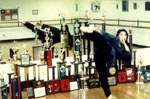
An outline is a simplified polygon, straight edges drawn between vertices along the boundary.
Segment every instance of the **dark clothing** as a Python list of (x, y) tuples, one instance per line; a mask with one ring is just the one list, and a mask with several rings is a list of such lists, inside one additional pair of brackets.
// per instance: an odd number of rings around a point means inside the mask
[[(108, 82), (107, 75), (107, 70), (106, 63), (111, 61), (112, 63), (109, 64), (109, 65), (114, 63), (117, 57), (118, 58), (125, 59), (131, 55), (129, 52), (125, 51), (125, 48), (122, 46), (120, 44), (119, 38), (112, 35), (107, 34), (107, 32), (105, 35), (105, 32), (102, 32), (102, 35), (101, 35), (98, 33), (94, 31), (93, 33), (86, 33), (84, 34), (85, 38), (89, 39), (90, 40), (94, 41), (96, 49), (94, 57), (97, 71), (98, 71), (99, 75), (99, 79), (101, 83), (101, 85), (105, 93), (106, 97), (108, 97), (111, 93)], [(112, 56), (113, 54), (113, 58)]]
[[(38, 40), (39, 39), (43, 42), (41, 43), (47, 42), (45, 40), (45, 36), (46, 36), (44, 31), (41, 30), (37, 28), (36, 29), (34, 25), (28, 22), (27, 22), (23, 25), (25, 26), (29, 29), (33, 30), (31, 31), (33, 32), (37, 32), (38, 36)], [(42, 29), (47, 28), (45, 27), (50, 28), (50, 30), (54, 35), (53, 37), (52, 35), (53, 43), (54, 44), (60, 42), (60, 30), (57, 28), (43, 24), (42, 27)]]
[[(43, 29), (48, 28), (50, 28), (50, 30), (54, 35), (53, 37), (52, 35), (53, 43), (53, 44), (58, 43), (60, 42), (60, 38), (61, 30), (60, 30), (57, 28), (52, 26), (46, 25), (48, 24), (43, 24), (41, 28)], [(35, 33), (36, 31), (38, 35), (38, 39), (39, 39), (43, 42), (41, 43), (47, 42), (45, 40), (45, 36), (46, 36), (44, 32), (44, 31), (41, 30), (37, 28), (34, 27), (36, 26), (28, 22), (27, 22), (23, 25), (26, 27), (28, 27), (26, 28), (33, 30), (31, 31)], [(68, 40), (70, 48), (74, 47), (73, 46), (73, 38), (70, 34), (69, 30), (68, 25), (65, 25), (66, 30), (68, 33), (68, 37), (69, 39)]]
[(97, 71), (99, 74), (99, 79), (101, 83), (101, 85), (105, 93), (106, 97), (108, 97), (111, 93), (109, 87), (107, 76), (107, 72), (106, 63), (109, 58), (109, 54), (111, 51), (111, 47), (107, 42), (105, 38), (97, 33), (98, 32), (94, 32), (91, 34), (87, 34), (86, 32), (84, 36), (86, 36), (84, 37), (90, 40), (94, 41), (96, 49), (96, 51), (94, 57)]

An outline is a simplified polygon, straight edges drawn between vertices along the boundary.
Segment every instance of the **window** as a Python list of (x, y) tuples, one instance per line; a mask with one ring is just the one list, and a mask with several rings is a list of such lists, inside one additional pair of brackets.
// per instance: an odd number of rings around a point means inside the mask
[(150, 2), (145, 2), (145, 11), (150, 11)]
[(129, 11), (129, 4), (128, 0), (122, 0), (122, 11), (125, 12)]

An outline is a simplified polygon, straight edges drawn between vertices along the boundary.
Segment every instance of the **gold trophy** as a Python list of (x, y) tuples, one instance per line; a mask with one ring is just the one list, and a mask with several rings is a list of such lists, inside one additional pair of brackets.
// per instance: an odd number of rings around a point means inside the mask
[(141, 71), (140, 71), (142, 64), (143, 66), (144, 61), (143, 56), (140, 55), (139, 61), (138, 62), (138, 66), (137, 79), (136, 84), (143, 84), (143, 81), (141, 79)]

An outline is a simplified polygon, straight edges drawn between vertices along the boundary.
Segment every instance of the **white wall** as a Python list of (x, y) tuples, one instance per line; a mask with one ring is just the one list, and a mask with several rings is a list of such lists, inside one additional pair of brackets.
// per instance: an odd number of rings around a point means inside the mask
[[(74, 18), (75, 14), (75, 2), (77, 1), (78, 3), (79, 13), (79, 17), (83, 17), (85, 16), (85, 12), (87, 9), (89, 13), (88, 14), (90, 18), (91, 14), (91, 2), (94, 0), (4, 0), (0, 0), (0, 9), (12, 9), (19, 8), (19, 21), (39, 20), (46, 20), (55, 19), (59, 19), (58, 13), (65, 13), (65, 18)], [(122, 19), (135, 20), (139, 19), (140, 20), (144, 20), (149, 21), (150, 13), (149, 11), (145, 11), (145, 1), (150, 1), (148, 0), (129, 0), (129, 12), (122, 12), (122, 0), (96, 0), (101, 2), (101, 8), (100, 12), (94, 12), (93, 14), (93, 18), (102, 18), (102, 13), (104, 13), (106, 17), (106, 19), (118, 19), (118, 18)], [(133, 43), (137, 44), (150, 46), (150, 38), (149, 40), (150, 34), (150, 30), (148, 29), (138, 29), (134, 28), (133, 31)], [(24, 28), (17, 31), (16, 30), (11, 28), (9, 29), (7, 28), (6, 30), (0, 28), (0, 39), (7, 39), (5, 38), (1, 38), (3, 37), (3, 33), (7, 33), (6, 35), (14, 34), (19, 34), (21, 30), (22, 35), (26, 36), (26, 38), (33, 38), (34, 36), (34, 34), (30, 31)], [(106, 27), (107, 31), (108, 32), (113, 33), (117, 30), (115, 29), (123, 28), (125, 27)], [(32, 10), (34, 10), (37, 9), (38, 11), (38, 15), (32, 15)], [(134, 10), (133, 7), (133, 3), (137, 2), (137, 10)], [(137, 24), (129, 23), (121, 23), (123, 26), (123, 24), (130, 25), (135, 25)], [(73, 33), (73, 29), (71, 24), (70, 27), (71, 25), (70, 29), (71, 33)], [(120, 5), (119, 6), (118, 11), (116, 8), (116, 4)], [(139, 24), (145, 26), (149, 26), (149, 24)], [(124, 28), (128, 31), (130, 29), (128, 28)], [(143, 40), (139, 39), (136, 39), (140, 37)]]
[[(57, 19), (59, 18), (59, 13), (65, 13), (65, 17), (67, 18), (71, 18), (74, 17), (75, 5), (75, 0), (0, 0), (1, 4), (0, 2), (0, 9), (12, 9), (19, 8), (19, 20), (22, 21), (35, 20), (39, 20), (43, 19), (41, 20)], [(32, 10), (36, 10), (34, 9), (38, 10), (38, 15), (32, 15)]]
[[(93, 18), (102, 18), (102, 16), (103, 12), (106, 18), (107, 19), (118, 19), (135, 20), (143, 20), (150, 21), (150, 11), (145, 11), (145, 2), (150, 0), (129, 0), (129, 11), (127, 12), (122, 12), (122, 0), (98, 0), (96, 1), (100, 1), (101, 5), (100, 5), (101, 7), (100, 12), (94, 12), (93, 14)], [(148, 29), (141, 29), (133, 28), (133, 43), (136, 44), (150, 46), (150, 38), (149, 40), (150, 34), (150, 30)], [(89, 14), (88, 14), (90, 18), (91, 14), (91, 2), (94, 0), (80, 0), (79, 3), (79, 13), (80, 17), (84, 17), (85, 15), (85, 11), (88, 10)], [(116, 29), (124, 28), (125, 27), (108, 27), (107, 25), (106, 30), (106, 31), (112, 33), (116, 32)], [(127, 23), (126, 24), (125, 22), (120, 24), (124, 25), (136, 25), (136, 23)], [(133, 3), (137, 3), (137, 10), (134, 10), (133, 7)], [(141, 24), (139, 25), (145, 26), (149, 26), (149, 24)], [(116, 5), (119, 4), (118, 9), (116, 9)], [(129, 28), (125, 28), (128, 32)], [(114, 23), (112, 22), (105, 22), (108, 23)], [(139, 38), (141, 39), (138, 39)]]
[[(45, 20), (60, 19), (59, 13), (64, 13), (66, 19), (74, 18), (75, 12), (75, 0), (0, 0), (0, 9), (14, 9), (18, 8), (19, 12), (18, 10), (19, 17), (19, 21), (24, 21)], [(33, 32), (25, 28), (0, 28), (0, 40), (16, 39), (29, 38), (34, 38), (35, 36)], [(38, 15), (32, 15), (32, 10), (38, 10)], [(6, 25), (4, 24), (0, 24), (0, 26)], [(73, 27), (72, 30), (70, 29), (71, 33), (73, 31)], [(57, 27), (60, 28), (60, 26)]]

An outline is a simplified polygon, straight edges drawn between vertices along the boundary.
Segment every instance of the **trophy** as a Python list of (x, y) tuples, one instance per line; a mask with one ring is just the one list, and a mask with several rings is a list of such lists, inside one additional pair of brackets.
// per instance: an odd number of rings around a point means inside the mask
[(104, 12), (103, 11), (102, 20), (102, 30), (105, 31), (106, 31), (106, 27), (105, 18)]
[[(52, 66), (52, 49), (53, 45), (52, 47), (53, 40), (52, 39), (53, 34), (54, 33), (50, 32), (50, 28), (45, 28), (45, 36), (46, 34), (45, 38), (46, 42), (44, 44), (45, 49), (46, 49), (44, 53), (45, 55), (45, 61), (46, 61), (48, 66)], [(49, 37), (50, 34), (50, 39)]]
[(136, 84), (143, 84), (143, 81), (141, 79), (141, 71), (140, 71), (142, 64), (143, 66), (144, 61), (143, 56), (140, 55), (140, 57), (138, 61), (138, 66), (137, 79)]
[[(45, 46), (46, 50), (49, 50), (49, 47), (50, 47), (50, 42), (49, 41), (50, 39), (49, 36), (51, 32), (50, 32), (50, 29), (49, 28), (45, 28), (45, 34), (46, 36), (45, 36), (45, 40), (46, 42), (44, 43), (44, 46)], [(51, 40), (51, 41), (53, 41)], [(52, 43), (52, 42), (51, 43)]]

